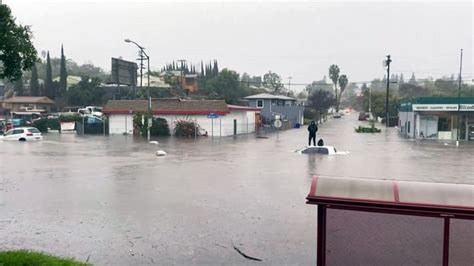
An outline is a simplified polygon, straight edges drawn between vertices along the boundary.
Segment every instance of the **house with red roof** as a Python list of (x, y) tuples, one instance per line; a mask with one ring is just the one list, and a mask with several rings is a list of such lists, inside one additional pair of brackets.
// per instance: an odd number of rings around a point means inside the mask
[[(180, 120), (187, 120), (196, 122), (199, 125), (202, 132), (207, 131), (209, 136), (215, 137), (251, 133), (255, 132), (259, 119), (259, 109), (250, 107), (242, 106), (229, 105), (223, 100), (196, 100), (174, 99), (151, 99), (151, 111), (156, 118), (163, 118), (167, 120), (171, 132), (173, 132), (176, 122)], [(134, 134), (133, 118), (137, 113), (148, 113), (148, 100), (110, 100), (103, 108), (103, 112), (109, 119), (109, 134)]]

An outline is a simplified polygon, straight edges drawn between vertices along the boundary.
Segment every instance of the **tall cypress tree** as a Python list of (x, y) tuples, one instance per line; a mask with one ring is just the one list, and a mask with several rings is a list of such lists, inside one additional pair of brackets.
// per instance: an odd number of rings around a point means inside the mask
[(60, 71), (59, 90), (58, 94), (62, 96), (65, 95), (67, 88), (67, 75), (68, 77), (66, 66), (66, 59), (64, 54), (63, 45), (61, 47), (61, 56)]
[(201, 59), (201, 69), (200, 76), (203, 77), (204, 75), (204, 71), (203, 62)]
[(44, 84), (45, 88), (45, 96), (46, 96), (51, 99), (54, 99), (53, 88), (52, 74), (52, 70), (49, 52), (49, 50), (47, 54), (46, 69), (46, 76)]
[(206, 76), (210, 78), (212, 78), (212, 65), (210, 61), (209, 60), (209, 65), (206, 66)]
[(35, 63), (32, 68), (32, 71), (30, 85), (30, 95), (33, 96), (39, 96), (40, 93), (39, 89), (39, 83), (37, 70), (36, 65)]
[(217, 60), (214, 60), (213, 73), (214, 76), (218, 76), (219, 73)]

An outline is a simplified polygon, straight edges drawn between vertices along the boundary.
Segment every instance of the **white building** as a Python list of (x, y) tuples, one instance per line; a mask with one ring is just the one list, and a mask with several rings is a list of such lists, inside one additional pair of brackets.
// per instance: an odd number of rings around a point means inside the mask
[[(440, 97), (420, 97), (410, 102), (402, 103), (399, 110), (399, 129), (400, 133), (410, 138), (425, 139), (456, 140), (459, 135), (459, 140), (474, 140), (472, 133), (474, 130), (474, 98), (472, 97)], [(458, 104), (460, 107), (460, 112), (458, 112)]]
[[(240, 106), (228, 105), (222, 100), (193, 100), (171, 99), (153, 99), (151, 108), (154, 116), (166, 119), (170, 128), (171, 135), (173, 134), (176, 122), (180, 120), (188, 120), (196, 122), (200, 126), (201, 132), (207, 131), (208, 136), (226, 136), (251, 133), (255, 132), (257, 124), (259, 120), (259, 109), (255, 108)], [(136, 134), (133, 125), (133, 118), (138, 113), (147, 113), (147, 100), (111, 100), (104, 106), (103, 113), (109, 117), (109, 134)]]

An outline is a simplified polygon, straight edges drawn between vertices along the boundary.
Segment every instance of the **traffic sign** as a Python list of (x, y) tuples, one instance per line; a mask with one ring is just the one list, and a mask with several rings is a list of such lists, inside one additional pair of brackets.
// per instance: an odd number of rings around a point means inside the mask
[(275, 120), (274, 123), (274, 127), (277, 128), (281, 128), (282, 126), (282, 121), (280, 120)]
[(211, 113), (206, 116), (209, 118), (214, 119), (220, 117), (218, 115), (214, 113)]

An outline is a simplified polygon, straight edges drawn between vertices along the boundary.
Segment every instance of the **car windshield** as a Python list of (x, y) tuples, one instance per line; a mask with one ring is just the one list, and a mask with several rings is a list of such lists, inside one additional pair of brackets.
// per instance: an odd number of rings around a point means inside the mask
[(32, 133), (42, 133), (36, 128), (29, 128), (28, 131)]

